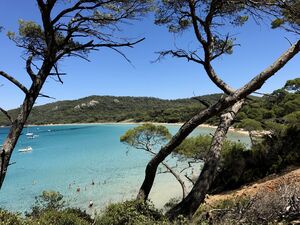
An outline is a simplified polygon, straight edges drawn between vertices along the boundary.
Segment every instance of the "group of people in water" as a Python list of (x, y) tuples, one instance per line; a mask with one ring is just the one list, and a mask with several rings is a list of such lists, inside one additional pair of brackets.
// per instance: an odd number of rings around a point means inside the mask
[[(94, 204), (92, 200), (89, 200), (88, 207), (91, 208), (92, 208)], [(76, 189), (76, 191), (78, 194), (81, 190), (82, 189), (78, 186)], [(94, 179), (93, 181), (92, 179), (91, 185), (95, 185)], [(72, 184), (69, 184), (68, 188), (71, 189)], [(72, 183), (75, 184), (75, 181)], [(86, 191), (86, 187), (85, 185), (85, 189)], [(105, 182), (106, 184), (106, 181)]]

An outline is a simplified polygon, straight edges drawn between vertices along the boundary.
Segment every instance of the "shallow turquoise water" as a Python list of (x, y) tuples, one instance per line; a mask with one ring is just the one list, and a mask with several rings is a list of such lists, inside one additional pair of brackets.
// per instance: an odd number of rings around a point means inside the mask
[[(87, 209), (88, 201), (93, 200), (95, 204), (95, 208), (101, 208), (110, 202), (127, 199), (136, 195), (138, 189), (143, 179), (145, 166), (149, 160), (150, 156), (140, 151), (132, 149), (127, 153), (128, 149), (125, 145), (119, 142), (119, 137), (135, 125), (126, 125), (105, 124), (101, 125), (78, 125), (31, 127), (23, 132), (24, 133), (20, 138), (10, 162), (17, 162), (10, 166), (4, 184), (0, 193), (0, 207), (15, 211), (23, 211), (28, 210), (34, 202), (34, 197), (38, 195), (44, 190), (54, 190), (59, 191), (63, 194), (70, 205)], [(175, 183), (170, 176), (163, 175), (156, 186), (163, 189)], [(249, 138), (241, 134), (230, 132), (228, 138), (249, 144)], [(213, 133), (214, 129), (210, 128), (197, 128), (192, 135)], [(30, 145), (34, 150), (29, 153), (21, 153), (16, 150)], [(32, 132), (40, 136), (34, 139), (26, 139), (25, 132)], [(8, 130), (5, 128), (0, 128), (0, 141), (2, 142)], [(180, 126), (170, 125), (166, 127), (174, 134)], [(178, 193), (180, 193), (180, 188), (178, 185)], [(80, 187), (80, 192), (75, 191)]]

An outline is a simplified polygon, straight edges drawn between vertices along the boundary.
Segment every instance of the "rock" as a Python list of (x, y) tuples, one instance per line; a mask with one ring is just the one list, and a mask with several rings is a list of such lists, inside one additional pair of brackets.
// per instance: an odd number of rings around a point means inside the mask
[(77, 105), (73, 108), (76, 110), (80, 110), (81, 109), (80, 105)]
[(93, 107), (97, 105), (98, 103), (99, 105), (99, 102), (95, 100), (91, 100), (88, 104), (87, 102), (87, 107)]
[(55, 106), (55, 107), (51, 109), (54, 111), (55, 111), (59, 109), (59, 106)]
[(98, 103), (99, 105), (99, 102), (95, 100), (92, 100), (86, 103), (83, 103), (79, 105), (77, 105), (73, 108), (76, 110), (80, 110), (86, 108), (95, 107)]

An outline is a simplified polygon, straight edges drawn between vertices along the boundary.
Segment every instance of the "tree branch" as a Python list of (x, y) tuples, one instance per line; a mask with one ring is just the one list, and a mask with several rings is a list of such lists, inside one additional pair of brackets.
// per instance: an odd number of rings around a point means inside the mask
[(287, 64), (289, 60), (293, 58), (300, 50), (300, 39), (284, 53), (269, 67), (264, 71), (255, 77), (243, 87), (239, 89), (233, 94), (221, 99), (216, 103), (208, 108), (198, 113), (191, 118), (184, 124), (181, 127), (178, 131), (172, 138), (150, 161), (147, 165), (145, 172), (145, 178), (141, 187), (138, 194), (137, 199), (147, 199), (153, 184), (158, 165), (169, 155), (171, 154), (176, 147), (180, 145), (185, 138), (198, 126), (206, 121), (213, 116), (216, 115), (229, 107), (233, 105), (241, 99), (245, 98), (254, 91), (258, 90), (262, 86), (265, 81), (276, 73), (280, 69)]
[(207, 108), (209, 108), (211, 106), (207, 101), (200, 97), (192, 97), (192, 99), (194, 99), (201, 103), (202, 104)]
[(53, 67), (57, 76), (58, 80), (62, 85), (63, 83), (63, 82), (60, 76), (60, 73), (59, 72), (56, 64), (55, 63)]
[(0, 71), (0, 75), (7, 79), (8, 80), (12, 83), (14, 84), (26, 94), (28, 94), (28, 89), (18, 81), (14, 78), (3, 71)]
[(32, 61), (33, 57), (33, 55), (30, 55), (26, 61), (26, 68), (27, 72), (29, 75), (32, 81), (34, 81), (36, 77), (36, 75), (31, 68)]
[(56, 98), (50, 96), (40, 93), (39, 92), (39, 97), (43, 97), (51, 99), (54, 99), (55, 101)]
[[(175, 51), (173, 50), (162, 51), (158, 53), (161, 55), (159, 56), (158, 60), (160, 60), (160, 58), (165, 56), (168, 55), (173, 55), (171, 56), (181, 58), (185, 58), (189, 61), (192, 61), (203, 65), (204, 63), (204, 62), (195, 52), (191, 52), (190, 54), (185, 51), (181, 49)], [(193, 57), (196, 56), (197, 58)]]
[(0, 107), (0, 111), (6, 116), (11, 123), (13, 123), (13, 119), (12, 118), (7, 111)]
[(234, 96), (241, 95), (246, 96), (257, 90), (261, 88), (265, 81), (272, 76), (278, 71), (291, 59), (300, 51), (300, 40), (299, 40), (294, 44), (284, 53), (270, 66), (262, 72), (255, 77), (249, 82), (235, 92)]

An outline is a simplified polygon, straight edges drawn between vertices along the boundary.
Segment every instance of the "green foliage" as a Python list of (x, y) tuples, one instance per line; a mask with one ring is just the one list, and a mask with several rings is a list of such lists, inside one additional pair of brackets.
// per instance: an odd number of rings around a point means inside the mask
[(289, 80), (287, 81), (284, 87), (285, 90), (290, 91), (295, 91), (296, 93), (300, 93), (300, 78), (295, 78), (297, 79)]
[(273, 173), (277, 173), (288, 167), (293, 165), (298, 166), (300, 165), (300, 144), (298, 140), (300, 140), (300, 126), (294, 125), (289, 125), (291, 126), (274, 129), (272, 134), (264, 137), (262, 141), (255, 144), (251, 150), (244, 151), (246, 150), (235, 148), (230, 148), (229, 151), (222, 153), (222, 157), (220, 165), (220, 169), (211, 188), (211, 192), (216, 193), (224, 190), (236, 188), (246, 183), (265, 177), (265, 176)]
[[(264, 128), (272, 131), (272, 133), (262, 138), (262, 141), (258, 142), (248, 151), (243, 144), (227, 141), (224, 142), (221, 154), (221, 158), (217, 175), (212, 185), (210, 192), (215, 193), (225, 190), (236, 188), (244, 184), (266, 176), (272, 173), (281, 171), (285, 168), (292, 165), (299, 165), (300, 159), (300, 144), (299, 146), (300, 134), (300, 110), (296, 111), (283, 117), (283, 123), (279, 123), (272, 120), (266, 120), (262, 123), (253, 119), (245, 118), (238, 125), (250, 131)], [(184, 158), (192, 158), (205, 160), (207, 154), (209, 150), (212, 137), (208, 136), (201, 136), (188, 138), (182, 142), (180, 146), (175, 149), (176, 154)], [(296, 94), (286, 94), (284, 98), (278, 102), (279, 106), (283, 102), (288, 102), (297, 98)], [(248, 115), (245, 112), (242, 116)], [(256, 107), (260, 107), (259, 103)]]
[[(58, 6), (60, 1), (52, 1), (45, 7), (39, 7), (43, 18), (42, 26), (37, 23), (39, 22), (19, 20), (19, 34), (17, 35), (13, 32), (9, 32), (8, 37), (14, 41), (18, 47), (24, 48), (27, 54), (34, 55), (35, 59), (46, 59), (47, 54), (51, 53), (52, 60), (58, 60), (63, 57), (78, 56), (87, 57), (87, 53), (91, 50), (97, 49), (102, 46), (117, 46), (122, 43), (121, 38), (126, 43), (127, 41), (125, 37), (118, 37), (113, 30), (122, 22), (140, 18), (148, 12), (153, 9), (152, 0), (141, 0), (133, 2), (129, 1), (113, 1), (101, 2), (101, 4), (97, 1), (77, 1), (77, 3), (70, 1), (64, 1), (63, 7), (59, 7), (61, 11), (52, 10)], [(48, 16), (51, 23), (46, 21)]]
[(32, 208), (32, 212), (26, 214), (26, 217), (22, 217), (21, 215), (8, 212), (0, 209), (0, 225), (89, 225), (93, 224), (93, 219), (88, 215), (84, 212), (78, 209), (68, 208), (64, 208), (65, 204), (63, 200), (63, 197), (60, 193), (52, 191), (44, 191), (40, 196), (36, 197), (36, 201), (34, 206)]
[(32, 207), (32, 211), (29, 215), (34, 217), (40, 214), (42, 213), (40, 212), (51, 210), (59, 210), (63, 209), (65, 205), (65, 201), (63, 199), (63, 195), (58, 192), (52, 191), (43, 191), (41, 195), (34, 198), (36, 199), (34, 206)]
[(34, 220), (37, 224), (44, 225), (70, 225), (89, 225), (92, 224), (88, 221), (82, 218), (80, 218), (80, 216), (75, 213), (71, 211), (65, 210), (60, 211), (56, 210), (48, 210), (44, 211), (40, 214)]
[(262, 128), (261, 123), (253, 119), (243, 119), (239, 125), (239, 127), (244, 128), (246, 130), (251, 131), (258, 130), (262, 130)]
[(264, 124), (264, 126), (265, 128), (273, 133), (277, 133), (281, 131), (281, 130), (286, 128), (286, 125), (274, 122), (275, 121), (266, 121)]
[[(192, 116), (204, 108), (198, 101), (191, 99), (164, 100), (155, 98), (137, 97), (92, 96), (91, 96), (82, 99), (71, 101), (63, 101), (34, 107), (31, 114), (28, 119), (28, 124), (75, 123), (108, 122), (130, 121), (137, 122), (167, 122), (171, 123), (178, 122), (185, 122)], [(254, 97), (249, 97), (253, 100), (247, 103), (238, 114), (237, 121), (234, 126), (244, 128), (241, 122), (247, 119), (257, 120), (256, 124), (258, 128), (267, 129), (270, 122), (282, 125), (289, 124), (287, 115), (300, 110), (300, 94), (296, 90), (298, 79), (288, 81), (283, 89), (279, 89), (275, 91), (270, 95), (263, 96), (262, 98)], [(211, 104), (215, 103), (220, 98), (219, 94), (202, 96), (202, 98)], [(0, 113), (0, 125), (8, 125), (9, 123), (4, 115)], [(219, 121), (217, 116), (208, 120), (207, 123), (216, 125)], [(9, 113), (15, 118), (17, 110), (10, 110)], [(99, 102), (94, 105), (88, 105), (93, 101)], [(258, 122), (261, 124), (259, 127)]]
[(299, 86), (300, 78), (295, 79), (287, 81), (283, 88), (276, 90), (270, 95), (266, 95), (261, 98), (254, 98), (244, 106), (237, 116), (237, 122), (234, 126), (250, 130), (258, 130), (262, 129), (267, 130), (277, 130), (285, 127), (290, 124), (299, 123), (300, 100)]
[(294, 112), (293, 112), (283, 117), (286, 122), (290, 124), (298, 125), (299, 127), (300, 123), (300, 111), (296, 111)]
[[(167, 122), (171, 123), (178, 122), (184, 122), (205, 107), (193, 99), (162, 100), (162, 99), (147, 97), (126, 97), (104, 96), (91, 96), (82, 99), (71, 101), (62, 101), (34, 107), (31, 114), (28, 119), (28, 124), (52, 124), (79, 123), (104, 122), (118, 122), (122, 121), (143, 122)], [(208, 95), (201, 97), (211, 104), (216, 102), (220, 96), (218, 93), (213, 95)], [(0, 125), (9, 125), (7, 118), (2, 114), (0, 114)], [(9, 112), (14, 118), (17, 114), (17, 110), (10, 110)], [(89, 105), (92, 101), (96, 101), (96, 105)]]
[(231, 54), (233, 53), (234, 39), (225, 39), (225, 40), (218, 37), (219, 36), (214, 36), (213, 40), (214, 46), (213, 51), (216, 55), (221, 53), (224, 52), (227, 54)]
[(239, 15), (241, 16), (237, 16), (231, 23), (235, 25), (236, 26), (241, 26), (245, 24), (247, 22), (249, 18), (249, 16), (245, 15)]
[(278, 5), (278, 7), (273, 9), (273, 15), (274, 13), (277, 17), (273, 20), (271, 24), (273, 29), (280, 27), (286, 28), (285, 29), (290, 32), (293, 32), (299, 35), (300, 27), (300, 2), (297, 0), (288, 0), (283, 2), (285, 3), (283, 4), (282, 5), (282, 1), (275, 1), (274, 3)]
[(29, 39), (33, 39), (30, 41), (37, 42), (35, 41), (43, 38), (43, 31), (40, 25), (39, 25), (32, 21), (29, 21), (19, 20), (19, 35), (23, 37)]
[(121, 142), (138, 149), (151, 150), (152, 152), (153, 148), (158, 147), (165, 143), (165, 142), (171, 138), (171, 135), (166, 127), (161, 125), (148, 124), (144, 124), (137, 127), (128, 130), (125, 134), (120, 137)]
[(272, 29), (278, 28), (279, 27), (284, 24), (285, 20), (284, 22), (284, 19), (280, 18), (276, 18), (276, 19), (272, 21), (271, 25)]
[(20, 215), (12, 213), (2, 209), (0, 209), (0, 225), (28, 225), (32, 224), (31, 222), (20, 217)]
[(96, 219), (96, 225), (108, 225), (106, 224), (115, 225), (137, 225), (141, 224), (145, 225), (149, 225), (169, 224), (160, 211), (156, 210), (152, 204), (148, 203), (132, 201), (127, 201), (120, 203), (110, 204), (99, 218)]
[[(204, 135), (198, 135), (200, 136), (186, 138), (175, 150), (175, 154), (182, 156), (186, 158), (192, 158), (196, 159), (205, 160), (207, 155), (209, 151), (212, 140), (212, 137), (208, 135), (202, 136)], [(234, 149), (238, 149), (242, 151), (246, 150), (246, 146), (241, 143), (235, 142), (229, 140), (225, 140), (222, 147), (222, 156), (223, 156), (229, 152), (233, 151)]]
[(212, 139), (212, 137), (208, 135), (203, 136), (201, 135), (200, 135), (196, 137), (190, 137), (185, 139), (175, 150), (175, 154), (183, 155), (184, 157), (191, 158), (200, 159), (204, 160), (206, 157), (209, 150)]

